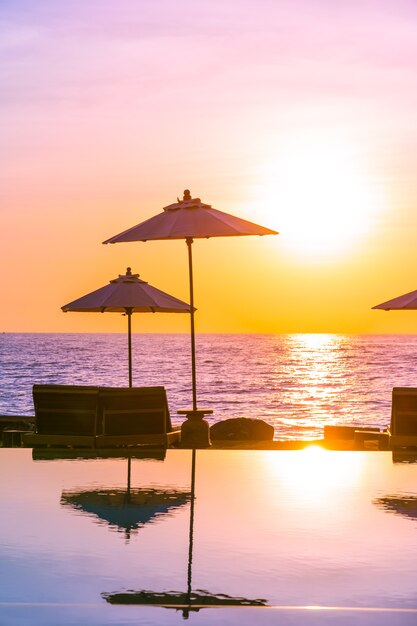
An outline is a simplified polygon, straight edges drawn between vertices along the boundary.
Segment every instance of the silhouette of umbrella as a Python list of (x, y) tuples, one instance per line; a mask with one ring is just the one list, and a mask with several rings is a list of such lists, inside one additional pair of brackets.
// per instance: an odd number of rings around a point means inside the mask
[[(127, 458), (127, 482), (126, 489), (115, 488), (111, 489), (102, 488), (91, 490), (79, 490), (63, 491), (61, 497), (61, 506), (70, 506), (90, 516), (106, 523), (111, 527), (125, 532), (126, 539), (130, 539), (131, 532), (137, 530), (148, 523), (153, 523), (168, 515), (176, 509), (184, 505), (189, 501), (191, 496), (190, 492), (177, 490), (172, 488), (166, 489), (159, 488), (131, 489), (131, 458), (130, 454)], [(164, 461), (164, 455), (159, 452), (144, 451), (140, 456), (133, 454), (137, 458), (159, 460)]]
[(131, 274), (131, 268), (127, 267), (126, 275), (120, 275), (115, 279), (111, 280), (109, 284), (94, 291), (60, 308), (65, 312), (71, 311), (78, 312), (119, 312), (127, 315), (128, 321), (128, 354), (129, 376), (129, 387), (132, 387), (132, 357), (131, 334), (131, 313), (161, 312), (170, 313), (186, 313), (191, 311), (190, 305), (150, 285), (139, 278), (139, 274)]
[(160, 520), (174, 510), (186, 504), (190, 498), (190, 494), (173, 489), (151, 489), (132, 489), (128, 490), (118, 489), (100, 489), (85, 491), (63, 491), (61, 498), (61, 505), (66, 506), (68, 505), (86, 514), (105, 522), (111, 527), (125, 532), (126, 538), (130, 538), (131, 532), (137, 530), (147, 524)]
[(198, 198), (192, 198), (189, 190), (185, 190), (183, 200), (165, 207), (163, 212), (103, 242), (104, 244), (121, 242), (176, 239), (185, 239), (188, 250), (189, 280), (191, 315), (191, 346), (192, 370), (193, 411), (197, 411), (196, 380), (195, 347), (194, 303), (192, 249), (192, 243), (195, 238), (201, 238), (279, 234), (275, 231), (258, 225), (229, 214), (219, 211), (204, 203)]
[(417, 495), (394, 495), (392, 496), (387, 496), (375, 499), (374, 504), (387, 512), (391, 512), (413, 520), (417, 520)]
[(111, 604), (132, 605), (149, 605), (182, 610), (184, 619), (188, 619), (190, 611), (198, 612), (202, 608), (212, 607), (267, 606), (267, 599), (250, 599), (242, 597), (235, 597), (220, 593), (211, 593), (206, 590), (192, 590), (192, 569), (194, 534), (195, 492), (196, 450), (192, 449), (191, 477), (190, 520), (189, 529), (189, 545), (187, 579), (187, 592), (176, 591), (158, 592), (143, 590), (130, 590), (123, 592), (103, 593), (102, 597)]
[(417, 290), (415, 290), (375, 306), (371, 309), (379, 309), (388, 311), (391, 310), (417, 310)]

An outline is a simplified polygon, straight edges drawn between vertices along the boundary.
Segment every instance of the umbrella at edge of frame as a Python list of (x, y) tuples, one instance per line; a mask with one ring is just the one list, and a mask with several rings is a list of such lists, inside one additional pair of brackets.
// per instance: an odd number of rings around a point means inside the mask
[(372, 307), (372, 309), (376, 309), (388, 311), (393, 310), (417, 310), (417, 290), (402, 295)]

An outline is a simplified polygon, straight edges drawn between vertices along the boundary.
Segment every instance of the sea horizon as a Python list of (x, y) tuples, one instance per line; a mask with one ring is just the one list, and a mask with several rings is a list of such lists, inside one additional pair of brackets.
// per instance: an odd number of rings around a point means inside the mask
[[(236, 333), (230, 332), (202, 332), (196, 331), (194, 336), (217, 335), (246, 336), (256, 335), (265, 336), (282, 336), (305, 335), (325, 335), (368, 336), (417, 336), (417, 330), (415, 333), (405, 332), (380, 332), (376, 333), (366, 332), (361, 333), (357, 332), (329, 331), (308, 331), (286, 332), (240, 332)], [(91, 331), (0, 331), (0, 334), (31, 335), (35, 334), (38, 335), (115, 335), (126, 336), (126, 333), (122, 331), (101, 331), (97, 332)], [(169, 335), (190, 336), (190, 332), (180, 332), (160, 331), (156, 332), (144, 331), (135, 331), (133, 329), (131, 334), (139, 336), (144, 335)]]

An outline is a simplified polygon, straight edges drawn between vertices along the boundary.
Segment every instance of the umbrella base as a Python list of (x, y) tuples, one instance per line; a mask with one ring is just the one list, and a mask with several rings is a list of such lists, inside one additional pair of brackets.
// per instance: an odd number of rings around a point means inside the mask
[(194, 449), (199, 448), (207, 448), (211, 446), (209, 430), (209, 425), (207, 421), (203, 419), (205, 414), (210, 414), (214, 411), (210, 409), (199, 409), (191, 410), (179, 410), (178, 414), (185, 414), (187, 418), (181, 426), (181, 447)]

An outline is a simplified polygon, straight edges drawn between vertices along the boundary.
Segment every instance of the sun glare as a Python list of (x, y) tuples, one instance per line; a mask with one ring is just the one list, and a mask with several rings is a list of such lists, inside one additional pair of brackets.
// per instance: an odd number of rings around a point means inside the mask
[(332, 495), (357, 482), (363, 470), (363, 459), (355, 453), (348, 453), (330, 452), (316, 445), (311, 445), (296, 455), (287, 455), (282, 462), (278, 455), (267, 457), (274, 471), (279, 475), (285, 476), (285, 487), (300, 501), (311, 504), (311, 506), (321, 506), (325, 503), (331, 502)]
[(271, 222), (271, 210), (274, 214), (273, 227), (277, 228), (281, 235), (279, 244), (300, 254), (323, 256), (339, 254), (351, 250), (362, 236), (371, 230), (375, 215), (381, 205), (378, 189), (367, 172), (365, 164), (359, 160), (351, 146), (341, 141), (308, 136), (300, 138), (287, 148), (281, 158), (266, 167), (257, 190), (257, 203), (267, 207), (264, 214), (268, 213)]

